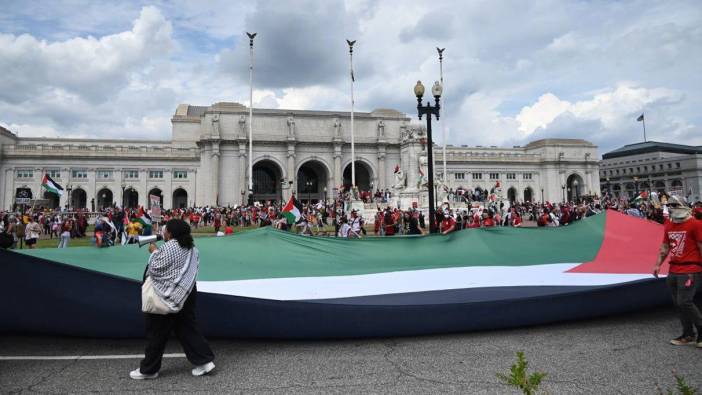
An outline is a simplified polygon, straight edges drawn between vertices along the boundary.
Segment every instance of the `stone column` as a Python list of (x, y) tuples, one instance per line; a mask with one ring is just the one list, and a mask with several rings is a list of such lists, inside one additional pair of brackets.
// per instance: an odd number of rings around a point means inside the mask
[(14, 168), (5, 168), (4, 185), (4, 202), (2, 207), (9, 209), (11, 209), (14, 203)]
[(385, 161), (386, 157), (385, 148), (383, 145), (381, 153), (381, 149), (379, 146), (378, 159), (378, 179), (376, 189), (384, 190), (386, 187), (386, 165)]
[(96, 168), (90, 168), (87, 172), (88, 177), (87, 182), (86, 207), (91, 211), (93, 207), (92, 203), (94, 198), (94, 204), (96, 209), (98, 208), (98, 204), (96, 183), (97, 179), (96, 172)]
[[(114, 178), (117, 183), (118, 190), (119, 194), (119, 200), (114, 201), (120, 208), (124, 208), (124, 191), (126, 187), (124, 180), (124, 169), (117, 169), (115, 170), (119, 175), (114, 177)], [(123, 184), (125, 188), (122, 188)]]
[(36, 194), (33, 199), (43, 199), (43, 194), (44, 188), (41, 186), (45, 169), (46, 168), (36, 168), (35, 170), (36, 190)]
[(333, 177), (334, 181), (334, 185), (331, 192), (333, 195), (333, 188), (338, 188), (343, 183), (341, 166), (342, 150), (342, 145), (341, 141), (337, 141), (335, 138), (334, 145), (334, 155), (333, 153), (334, 161), (334, 173)]
[(164, 210), (173, 208), (172, 200), (173, 192), (172, 183), (173, 177), (173, 173), (172, 168), (164, 169), (165, 189), (162, 193), (163, 197), (162, 205), (162, 209)]
[[(288, 182), (289, 188), (289, 193), (290, 195), (297, 190), (297, 181), (295, 169), (296, 149), (295, 141), (290, 141), (289, 139), (287, 149), (287, 164), (286, 168), (287, 176), (287, 181), (294, 181), (291, 186)], [(291, 196), (287, 196), (286, 199), (290, 197)]]
[(211, 192), (210, 196), (209, 203), (214, 205), (218, 204), (219, 184), (219, 175), (220, 157), (219, 142), (212, 142), (211, 164), (210, 172), (211, 178)]
[(142, 192), (138, 194), (138, 205), (148, 208), (148, 197), (149, 193), (148, 184), (148, 179), (149, 175), (148, 173), (148, 169), (140, 168), (139, 170), (140, 176), (138, 181), (139, 181), (140, 188)]
[(378, 171), (376, 185), (376, 189), (381, 188), (383, 191), (386, 187), (386, 165), (385, 161), (386, 155), (386, 146), (387, 142), (384, 137), (384, 125), (382, 121), (380, 121), (378, 127), (377, 154), (378, 161), (377, 165)]

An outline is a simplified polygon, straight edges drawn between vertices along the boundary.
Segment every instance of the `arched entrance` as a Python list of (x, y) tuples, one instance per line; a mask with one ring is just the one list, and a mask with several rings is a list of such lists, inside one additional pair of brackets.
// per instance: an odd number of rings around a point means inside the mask
[(56, 194), (48, 191), (44, 191), (43, 195), (43, 199), (44, 199), (48, 200), (48, 204), (47, 207), (53, 209), (59, 207), (59, 195)]
[(612, 189), (613, 189), (613, 194), (618, 198), (620, 197), (621, 193), (621, 187), (619, 184), (615, 184)]
[(173, 203), (172, 205), (174, 209), (180, 209), (185, 208), (187, 207), (188, 197), (187, 193), (184, 189), (180, 188), (177, 188), (173, 193)]
[(154, 188), (149, 191), (148, 207), (151, 208), (151, 196), (153, 195), (158, 197), (159, 205), (162, 209), (163, 207), (163, 200), (162, 191), (158, 188)]
[(485, 198), (485, 191), (479, 186), (475, 188), (473, 194), (473, 200), (479, 201), (483, 201)]
[(97, 197), (97, 209), (104, 209), (113, 206), (113, 194), (111, 190), (107, 188), (103, 188), (98, 192)]
[(510, 203), (514, 203), (516, 200), (516, 190), (514, 187), (510, 187), (507, 192), (507, 196), (508, 200)]
[(123, 208), (137, 208), (138, 206), (138, 202), (139, 198), (138, 193), (135, 189), (131, 188), (129, 188), (124, 191), (123, 200)]
[(635, 187), (634, 183), (627, 183), (625, 186), (626, 191), (626, 195), (627, 195), (629, 199), (633, 199), (635, 197), (635, 193), (636, 185)]
[(524, 191), (524, 202), (532, 202), (533, 200), (533, 191), (531, 187), (527, 187)]
[(71, 191), (71, 202), (70, 209), (72, 210), (81, 209), (85, 209), (87, 204), (87, 193), (82, 189), (78, 188)]
[[(275, 201), (282, 200), (282, 191), (281, 186), (282, 176), (282, 172), (277, 163), (271, 160), (261, 160), (253, 165), (253, 197), (254, 201)], [(242, 198), (245, 198), (246, 191), (242, 190)]]
[(314, 160), (311, 160), (301, 165), (297, 172), (297, 198), (302, 201), (313, 203), (327, 198), (328, 189), (327, 184), (328, 176), (326, 168), (322, 163)]
[(567, 201), (578, 201), (582, 195), (584, 184), (582, 179), (579, 175), (575, 174), (571, 174), (567, 179)]
[(656, 181), (654, 184), (654, 186), (655, 190), (659, 193), (664, 193), (665, 191), (665, 183), (662, 181)]
[[(360, 192), (368, 191), (372, 191), (371, 183), (372, 179), (371, 170), (366, 163), (356, 160), (355, 163), (355, 174), (356, 184)], [(350, 162), (345, 168), (343, 174), (343, 184), (344, 190), (349, 190), (352, 185), (352, 168)]]

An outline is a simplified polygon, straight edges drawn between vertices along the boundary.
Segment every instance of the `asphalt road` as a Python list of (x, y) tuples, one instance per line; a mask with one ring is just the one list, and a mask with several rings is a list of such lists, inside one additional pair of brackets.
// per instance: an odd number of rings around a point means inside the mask
[[(42, 360), (34, 361), (0, 360), (0, 392), (5, 393), (78, 393), (90, 392), (119, 393), (139, 392), (154, 393), (344, 393), (395, 393), (399, 394), (460, 393), (518, 393), (497, 380), (496, 373), (507, 371), (516, 358), (515, 351), (525, 351), (530, 368), (549, 373), (541, 389), (552, 394), (584, 393), (599, 394), (655, 394), (657, 382), (665, 389), (673, 387), (672, 369), (684, 376), (689, 383), (702, 388), (702, 350), (693, 346), (675, 347), (666, 342), (679, 334), (679, 323), (669, 308), (616, 317), (510, 330), (422, 337), (327, 341), (239, 341), (212, 339), (211, 344), (217, 356), (217, 368), (212, 375), (198, 378), (190, 376), (190, 365), (184, 357), (166, 358), (158, 380), (134, 381), (128, 377), (128, 372), (138, 366), (138, 359), (60, 360)], [(1, 336), (0, 341), (0, 356), (130, 355), (142, 353), (143, 340), (115, 340), (28, 336)], [(180, 347), (174, 339), (168, 347), (167, 353), (182, 353)]]

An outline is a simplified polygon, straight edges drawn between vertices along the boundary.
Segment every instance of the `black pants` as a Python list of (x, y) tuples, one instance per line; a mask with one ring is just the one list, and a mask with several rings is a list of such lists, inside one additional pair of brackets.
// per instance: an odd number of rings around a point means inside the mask
[[(686, 274), (679, 274), (669, 273), (666, 280), (668, 286), (675, 306), (677, 310), (683, 329), (683, 336), (690, 336), (694, 335), (693, 325), (696, 326), (698, 331), (702, 331), (702, 314), (694, 302), (694, 298), (702, 280), (702, 273)], [(688, 280), (692, 280), (690, 286), (685, 285)]]
[(195, 365), (202, 365), (214, 360), (214, 355), (206, 340), (197, 327), (195, 312), (197, 289), (194, 287), (180, 312), (176, 314), (161, 315), (145, 313), (145, 324), (147, 344), (145, 351), (145, 357), (140, 364), (140, 370), (142, 374), (152, 374), (157, 372), (161, 369), (162, 358), (169, 336), (173, 330), (181, 344), (188, 360)]

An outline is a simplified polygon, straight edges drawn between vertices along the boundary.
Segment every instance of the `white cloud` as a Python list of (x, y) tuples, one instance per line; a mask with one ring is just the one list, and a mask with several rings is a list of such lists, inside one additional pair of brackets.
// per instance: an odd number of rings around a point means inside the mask
[(56, 95), (77, 95), (90, 102), (97, 102), (108, 100), (115, 92), (129, 82), (130, 73), (140, 71), (155, 58), (167, 54), (173, 46), (171, 38), (171, 25), (155, 7), (144, 7), (130, 31), (97, 38), (91, 36), (73, 38), (65, 41), (53, 42), (39, 40), (28, 34), (16, 35), (0, 33), (0, 100), (16, 103), (31, 99), (33, 96), (53, 90)]
[(517, 116), (516, 119), (519, 123), (519, 130), (526, 134), (530, 134), (539, 127), (545, 127), (554, 120), (557, 116), (570, 109), (572, 105), (569, 102), (560, 100), (558, 97), (551, 93), (547, 93), (538, 98), (536, 103), (531, 106), (524, 107)]
[[(33, 130), (64, 135), (169, 137), (169, 119), (178, 103), (205, 105), (220, 101), (248, 102), (248, 44), (242, 35), (245, 30), (258, 31), (254, 99), (256, 106), (298, 109), (349, 110), (348, 54), (344, 38), (358, 39), (354, 53), (356, 109), (393, 108), (416, 116), (412, 85), (420, 78), (428, 86), (439, 74), (436, 46), (446, 47), (444, 66), (446, 93), (441, 120), (450, 130), (450, 144), (510, 145), (541, 137), (584, 137), (600, 145), (601, 152), (639, 139), (641, 125), (632, 120), (645, 109), (650, 137), (693, 142), (702, 134), (699, 108), (702, 101), (702, 8), (693, 0), (642, 6), (635, 1), (597, 4), (547, 0), (514, 7), (514, 3), (447, 0), (428, 6), (421, 1), (375, 2), (364, 0), (288, 2), (281, 4), (264, 1), (230, 3), (219, 0), (194, 3), (181, 0), (139, 10), (138, 3), (93, 6), (100, 3), (22, 3), (0, 16), (0, 122), (21, 126), (20, 133)], [(83, 11), (91, 21), (80, 26)]]

